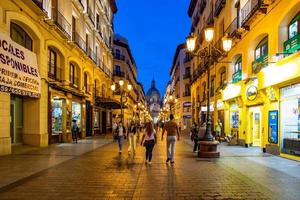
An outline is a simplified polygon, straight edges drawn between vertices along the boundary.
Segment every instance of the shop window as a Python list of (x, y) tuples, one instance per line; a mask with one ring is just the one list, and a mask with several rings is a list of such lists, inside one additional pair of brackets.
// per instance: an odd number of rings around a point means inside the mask
[[(300, 156), (300, 84), (297, 84), (286, 87), (280, 89), (280, 100), (281, 98), (280, 107), (280, 123), (279, 121), (280, 126), (281, 140), (280, 144), (281, 148), (281, 152), (290, 154)], [(278, 138), (275, 138), (275, 142), (276, 140)]]
[(31, 51), (33, 51), (33, 41), (31, 37), (27, 34), (23, 28), (16, 24), (12, 22), (10, 25), (10, 36), (12, 40), (24, 47)]
[(76, 123), (79, 129), (80, 129), (81, 125), (81, 104), (77, 102), (72, 102), (72, 120), (76, 120)]
[(53, 99), (52, 108), (52, 135), (57, 135), (61, 133), (62, 133), (62, 116), (63, 100), (61, 99)]

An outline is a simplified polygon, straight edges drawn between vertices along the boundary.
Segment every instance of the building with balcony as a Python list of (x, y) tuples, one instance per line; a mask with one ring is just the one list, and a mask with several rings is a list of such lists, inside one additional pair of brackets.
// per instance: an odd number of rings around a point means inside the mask
[[(222, 135), (236, 135), (238, 139), (238, 144), (246, 147), (255, 146), (261, 147), (265, 151), (282, 155), (300, 155), (299, 122), (300, 83), (299, 56), (300, 42), (299, 37), (300, 1), (273, 0), (191, 0), (188, 13), (192, 20), (192, 32), (199, 38), (200, 31), (207, 26), (207, 21), (213, 8), (214, 18), (212, 25), (215, 31), (215, 38), (212, 44), (216, 47), (220, 46), (219, 40), (226, 34), (233, 39), (232, 49), (225, 55), (221, 56), (213, 65), (207, 66), (204, 59), (194, 58), (192, 62), (192, 103), (197, 106), (193, 109), (193, 119), (197, 121), (204, 121), (206, 114), (205, 88), (207, 77), (204, 69), (210, 67), (211, 81), (211, 114), (213, 121), (220, 119), (223, 124)], [(207, 42), (197, 40), (197, 46), (207, 47)], [(201, 13), (197, 24), (193, 19)], [(204, 1), (206, 6), (203, 11)]]
[[(131, 84), (133, 89), (129, 92), (126, 93), (126, 102), (124, 102), (124, 106), (128, 107), (124, 111), (124, 121), (126, 127), (130, 121), (139, 121), (140, 115), (139, 109), (136, 105), (139, 103), (145, 107), (145, 94), (142, 85), (137, 81), (137, 77), (138, 73), (136, 64), (133, 56), (128, 42), (126, 38), (119, 35), (115, 35), (114, 42), (113, 52), (114, 56), (114, 63), (113, 78), (116, 83), (120, 80), (124, 80), (125, 84)], [(121, 110), (116, 110), (113, 114), (113, 119), (117, 122), (121, 121)], [(116, 100), (120, 100), (120, 95), (117, 93), (115, 93), (114, 97)]]
[[(182, 131), (189, 131), (192, 125), (192, 108), (190, 87), (191, 79), (191, 62), (192, 58), (190, 54), (187, 52), (185, 44), (181, 44), (177, 46), (174, 56), (172, 66), (170, 70), (171, 82), (171, 94), (174, 99), (172, 111), (175, 115), (174, 115)], [(170, 102), (172, 104), (172, 98)]]
[(25, 144), (39, 147), (43, 147), (55, 142), (72, 142), (71, 131), (72, 120), (76, 120), (80, 133), (80, 138), (106, 132), (111, 127), (111, 108), (103, 105), (102, 98), (109, 99), (112, 95), (109, 89), (112, 81), (113, 57), (112, 53), (113, 21), (114, 13), (118, 10), (114, 0), (66, 0), (62, 1), (54, 0), (24, 0), (16, 1), (2, 0), (0, 7), (0, 27), (1, 43), (5, 40), (4, 45), (1, 49), (1, 54), (8, 54), (5, 43), (10, 45), (16, 52), (8, 55), (15, 62), (2, 64), (0, 76), (6, 78), (0, 80), (1, 123), (0, 132), (0, 155), (9, 154), (13, 144)]

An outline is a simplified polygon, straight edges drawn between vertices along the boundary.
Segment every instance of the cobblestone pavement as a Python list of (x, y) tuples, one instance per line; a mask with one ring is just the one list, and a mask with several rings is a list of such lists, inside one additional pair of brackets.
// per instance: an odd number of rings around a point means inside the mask
[[(12, 183), (4, 187), (0, 188), (0, 199), (110, 199), (229, 199), (297, 199), (297, 194), (292, 193), (289, 196), (287, 190), (282, 190), (281, 186), (288, 188), (290, 185), (284, 185), (284, 179), (280, 179), (285, 175), (279, 172), (277, 180), (275, 172), (261, 164), (262, 170), (258, 170), (258, 164), (250, 161), (244, 166), (241, 159), (241, 164), (249, 170), (244, 173), (227, 164), (230, 160), (225, 160), (228, 158), (222, 158), (212, 161), (195, 159), (195, 154), (191, 153), (191, 146), (187, 142), (181, 141), (177, 144), (176, 151), (176, 159), (174, 165), (169, 165), (165, 163), (165, 142), (159, 142), (155, 147), (152, 165), (148, 165), (144, 164), (144, 149), (140, 146), (135, 156), (129, 156), (125, 150), (121, 156), (117, 152), (117, 143), (108, 144), (84, 154), (80, 155), (44, 170), (40, 172)], [(253, 173), (262, 173), (262, 177), (271, 173), (275, 178), (270, 180), (279, 181), (281, 184), (274, 185), (278, 188), (272, 188), (246, 173), (253, 168)], [(299, 178), (289, 177), (293, 182), (294, 186), (300, 186)], [(239, 161), (238, 158), (231, 161), (238, 165)], [(260, 177), (258, 174), (254, 177)]]

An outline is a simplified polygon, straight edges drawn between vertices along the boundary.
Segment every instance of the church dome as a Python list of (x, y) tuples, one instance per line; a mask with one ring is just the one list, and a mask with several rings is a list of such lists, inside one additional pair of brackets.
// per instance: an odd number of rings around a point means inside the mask
[[(160, 100), (160, 94), (157, 88), (156, 89), (156, 84), (154, 80), (153, 79), (151, 86), (151, 87), (148, 91), (146, 95), (147, 95), (147, 98), (150, 104), (151, 102), (152, 104), (153, 100), (158, 103)], [(152, 102), (151, 100), (152, 98)]]

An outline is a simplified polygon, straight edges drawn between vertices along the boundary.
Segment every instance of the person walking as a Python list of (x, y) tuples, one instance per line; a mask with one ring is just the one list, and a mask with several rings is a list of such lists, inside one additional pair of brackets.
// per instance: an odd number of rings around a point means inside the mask
[(156, 132), (151, 122), (149, 122), (146, 124), (146, 128), (142, 137), (141, 141), (141, 145), (145, 146), (146, 150), (146, 164), (152, 165), (151, 164), (152, 156), (152, 152), (157, 140), (157, 137)]
[[(163, 129), (162, 136), (162, 140), (163, 142), (164, 133), (167, 132), (167, 158), (166, 162), (168, 163), (170, 160), (172, 165), (173, 163), (174, 165), (174, 158), (175, 150), (176, 138), (179, 142), (180, 138), (180, 134), (177, 123), (176, 123), (174, 119), (174, 115), (172, 113), (170, 116), (170, 121), (166, 122)], [(176, 137), (176, 133), (177, 135), (179, 137)]]
[(79, 127), (78, 127), (76, 119), (73, 119), (72, 122), (72, 131), (71, 129), (72, 134), (72, 138), (73, 142), (76, 142), (77, 143), (79, 131)]
[(193, 126), (191, 132), (191, 139), (194, 143), (194, 145), (193, 152), (197, 152), (198, 150), (198, 145), (199, 147), (198, 142), (199, 141), (198, 132), (199, 130), (197, 125), (194, 121)]
[(118, 136), (118, 141), (119, 153), (122, 153), (122, 148), (124, 137), (126, 133), (126, 130), (122, 123), (123, 122), (119, 122), (119, 124), (116, 131)]
[(223, 126), (219, 118), (215, 126), (216, 139), (220, 142), (221, 138), (222, 126)]
[(137, 128), (134, 122), (132, 121), (131, 120), (128, 130), (128, 135), (127, 135), (129, 142), (128, 152), (131, 153), (131, 151), (134, 155), (136, 151), (136, 140)]
[(112, 128), (112, 132), (113, 140), (114, 141), (118, 139), (118, 135), (117, 131), (118, 125), (116, 122), (113, 122)]

